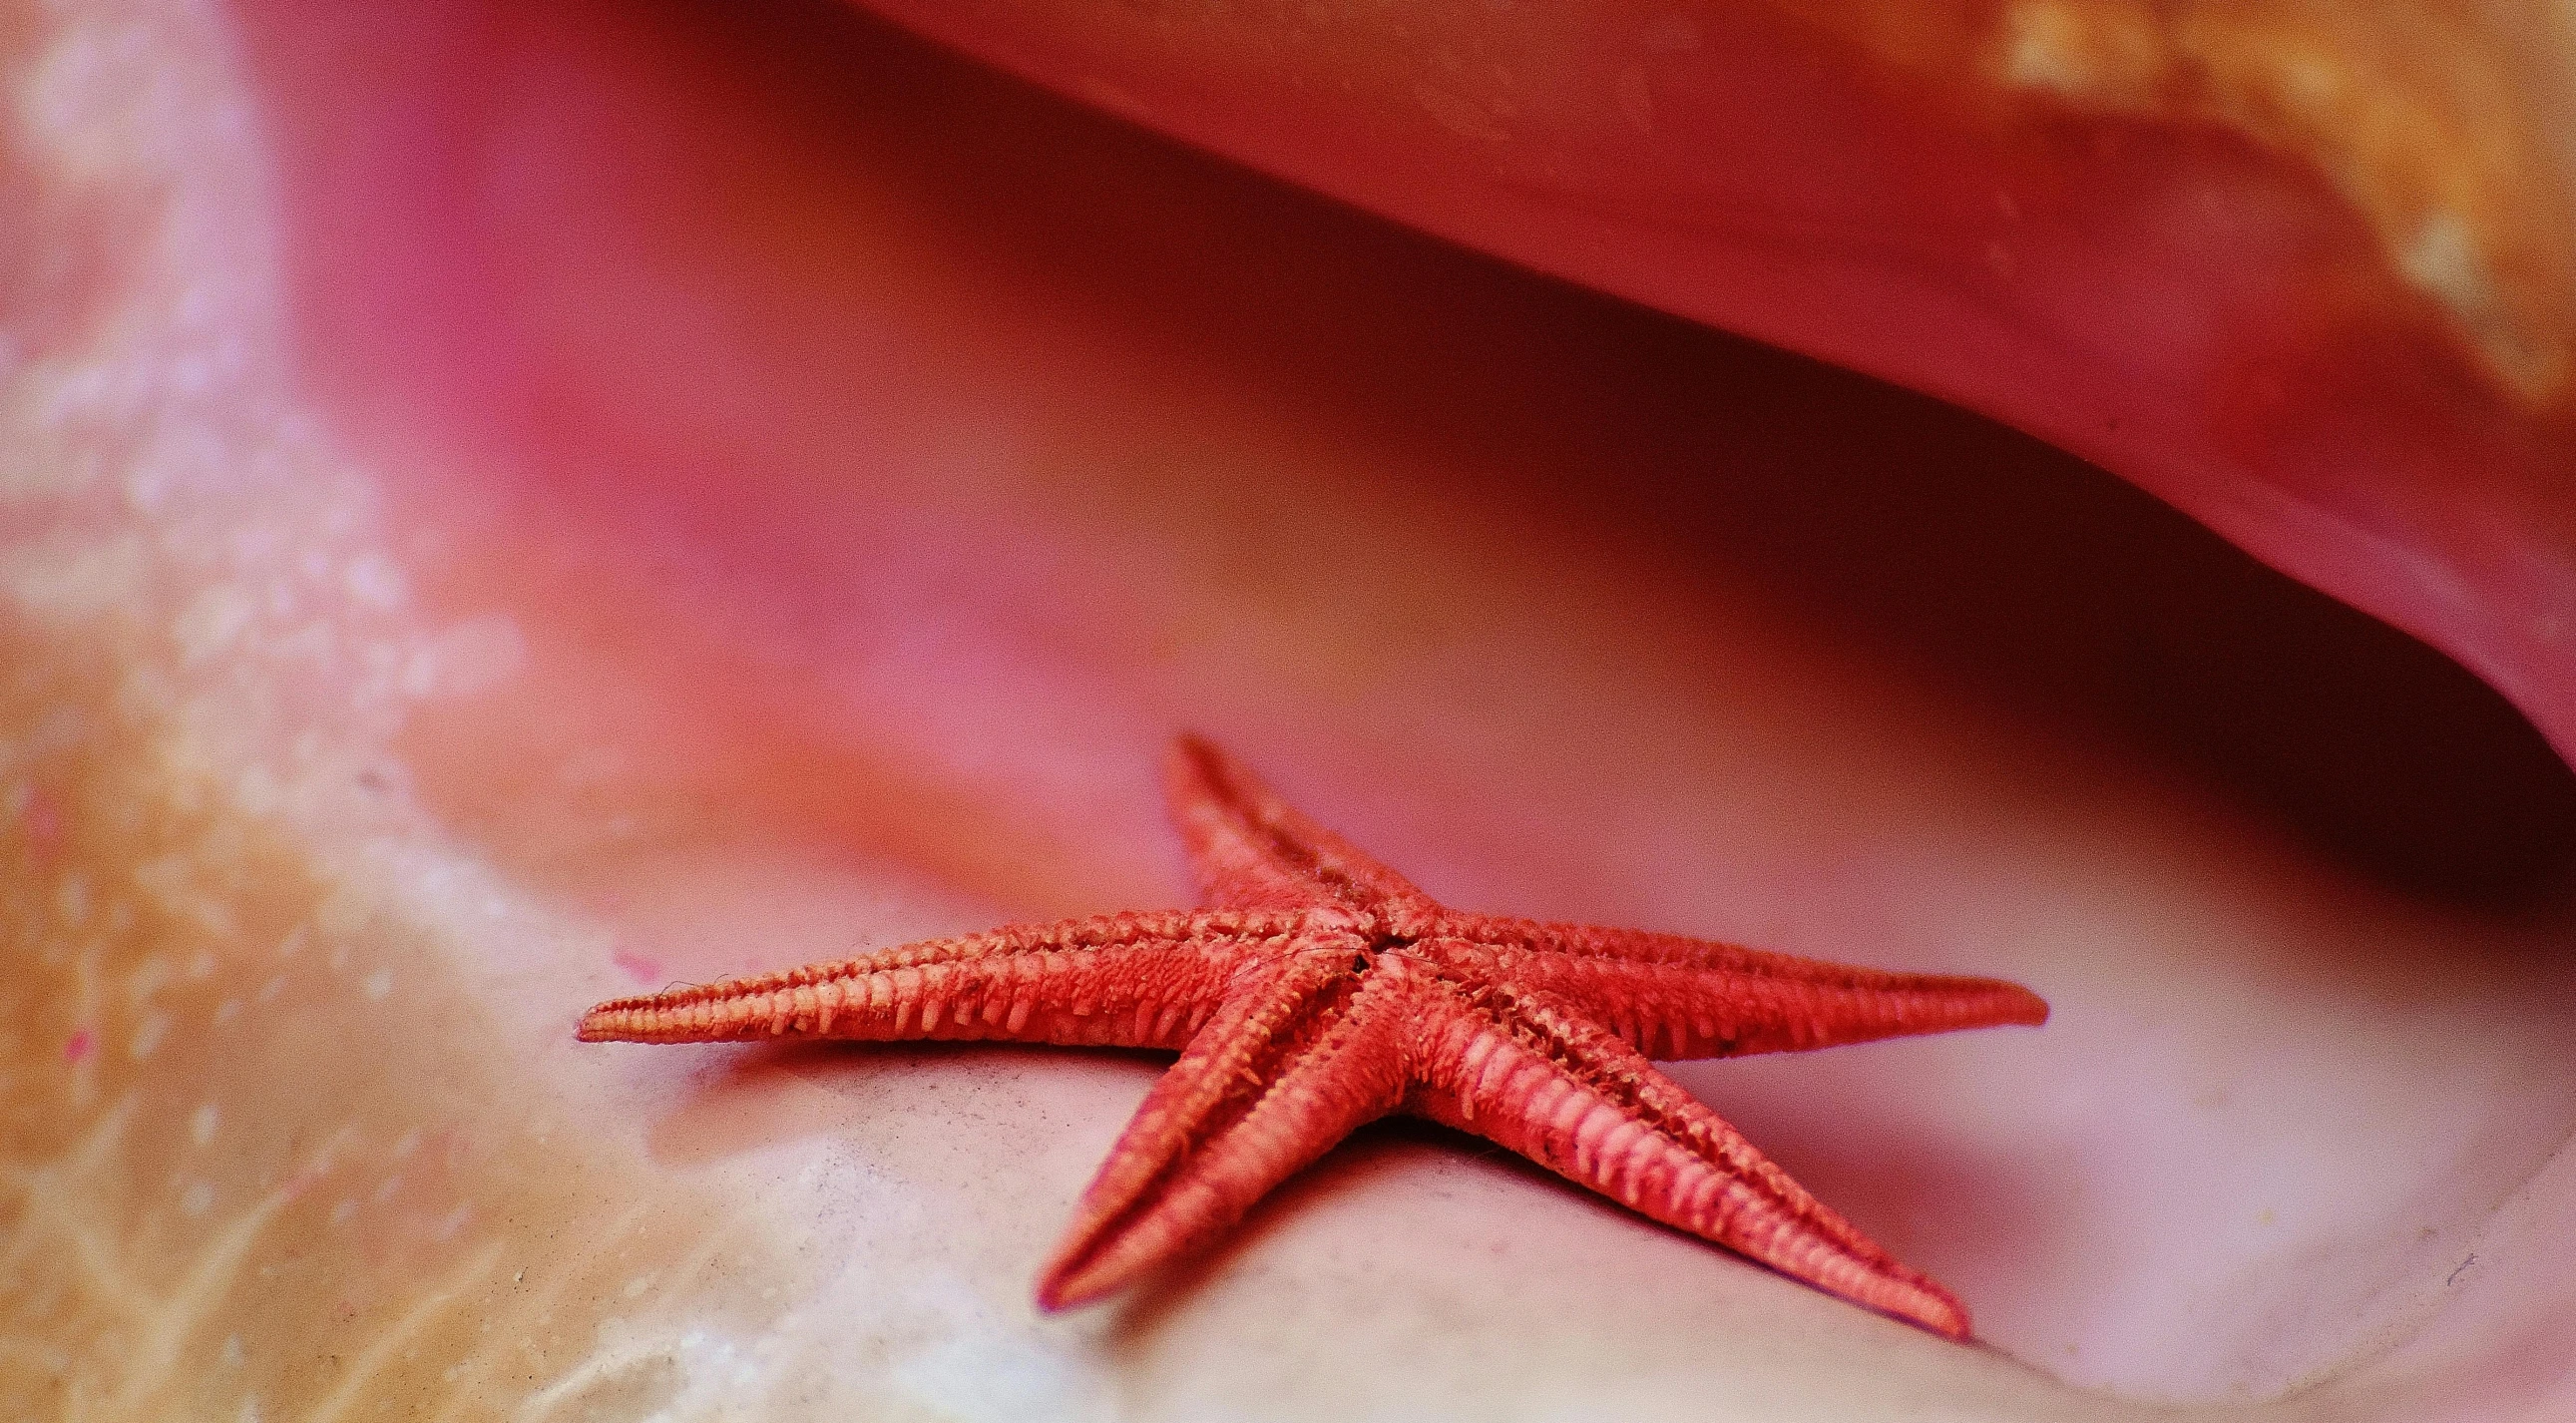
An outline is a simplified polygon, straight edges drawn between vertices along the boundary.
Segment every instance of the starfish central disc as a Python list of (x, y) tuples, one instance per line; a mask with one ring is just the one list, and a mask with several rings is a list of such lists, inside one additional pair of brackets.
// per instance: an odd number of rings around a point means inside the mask
[(1077, 1206), (1073, 1223), (1039, 1278), (1038, 1301), (1051, 1309), (1097, 1299), (1202, 1246), (1237, 1222), (1258, 1198), (1368, 1121), (1402, 1111), (1479, 1135), (1648, 1216), (1858, 1303), (1959, 1339), (1971, 1329), (1963, 1306), (1937, 1283), (1903, 1265), (1807, 1192), (1650, 1061), (1805, 1049), (1952, 1029), (2045, 1021), (2046, 1003), (2002, 980), (1880, 972), (1670, 935), (1462, 913), (1441, 906), (1394, 872), (1304, 817), (1212, 745), (1184, 738), (1169, 761), (1166, 790), (1206, 909), (1113, 914), (912, 944), (839, 962), (603, 1003), (582, 1019), (581, 1038), (665, 1043), (801, 1036), (879, 1041), (987, 1039), (1173, 1050), (1180, 1057), (1149, 1094)]

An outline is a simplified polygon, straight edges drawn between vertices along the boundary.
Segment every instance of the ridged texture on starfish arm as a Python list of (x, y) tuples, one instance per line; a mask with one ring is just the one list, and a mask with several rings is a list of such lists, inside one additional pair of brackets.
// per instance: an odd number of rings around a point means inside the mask
[(1427, 937), (1415, 948), (1456, 976), (1497, 976), (1558, 996), (1640, 1051), (1662, 1061), (1800, 1050), (1997, 1024), (2039, 1021), (2045, 1006), (2026, 989), (2010, 983), (1884, 971), (1810, 960), (1673, 935), (1486, 918), (1461, 933)]
[(1184, 844), (1203, 903), (1243, 908), (1343, 904), (1368, 911), (1388, 924), (1407, 916), (1438, 916), (1442, 908), (1405, 878), (1294, 809), (1234, 760), (1201, 739), (1187, 736), (1178, 742), (1165, 766), (1166, 799)]
[(997, 1039), (1055, 1044), (1179, 1049), (1200, 1030), (1223, 987), (1244, 963), (1305, 933), (1308, 914), (1168, 911), (1101, 916), (901, 946), (839, 962), (613, 1000), (589, 1010), (578, 1029), (584, 1041), (696, 1042), (792, 1035), (877, 1041)]
[(2047, 1005), (2023, 988), (1996, 980), (1887, 973), (1673, 936), (1476, 915), (1445, 909), (1388, 868), (1302, 816), (1211, 745), (1184, 739), (1167, 769), (1171, 806), (1209, 909), (1105, 916), (910, 945), (831, 964), (607, 1003), (583, 1018), (581, 1037), (664, 1042), (778, 1037), (996, 1039), (1179, 1050), (1083, 1196), (1067, 1235), (1041, 1274), (1037, 1298), (1049, 1309), (1096, 1299), (1215, 1239), (1268, 1191), (1370, 1119), (1403, 1110), (1478, 1134), (1651, 1217), (1847, 1298), (1955, 1338), (1969, 1334), (1967, 1312), (1941, 1287), (1902, 1265), (1808, 1193), (1648, 1060), (1790, 1050), (1956, 1028), (2044, 1021)]
[(1322, 934), (1276, 970), (1254, 972), (1147, 1098), (1078, 1205), (1073, 1226), (1039, 1278), (1038, 1301), (1050, 1309), (1094, 1299), (1204, 1242), (1237, 1221), (1260, 1197), (1359, 1126), (1391, 1111), (1403, 1100), (1408, 1068), (1400, 1039), (1406, 1006), (1387, 980), (1353, 971), (1367, 945), (1357, 934)]
[(1418, 1113), (1485, 1137), (1659, 1221), (1728, 1247), (1794, 1277), (1955, 1338), (1969, 1334), (1968, 1314), (1948, 1291), (1899, 1263), (1797, 1184), (1734, 1129), (1613, 1034), (1538, 994), (1486, 993), (1483, 1008), (1464, 1003), (1425, 1017), (1417, 1072), (1428, 1081), (1408, 1105)]

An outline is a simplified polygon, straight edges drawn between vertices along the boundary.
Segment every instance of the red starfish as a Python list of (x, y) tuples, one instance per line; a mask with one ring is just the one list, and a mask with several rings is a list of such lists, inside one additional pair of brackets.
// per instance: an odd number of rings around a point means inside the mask
[(674, 1042), (795, 1035), (869, 1040), (980, 1039), (1179, 1050), (1082, 1197), (1073, 1225), (1040, 1278), (1037, 1299), (1049, 1310), (1095, 1299), (1218, 1236), (1266, 1192), (1365, 1122), (1400, 1110), (1480, 1135), (1647, 1215), (1834, 1293), (1957, 1339), (1970, 1332), (1966, 1311), (1939, 1285), (1902, 1265), (1812, 1196), (1649, 1061), (1792, 1050), (1969, 1027), (2045, 1021), (2047, 1004), (2020, 986), (1995, 980), (1886, 973), (1669, 935), (1457, 913), (1299, 813), (1212, 745), (1185, 738), (1168, 765), (1168, 796), (1208, 909), (1115, 914), (907, 945), (837, 963), (604, 1003), (583, 1017), (581, 1039)]

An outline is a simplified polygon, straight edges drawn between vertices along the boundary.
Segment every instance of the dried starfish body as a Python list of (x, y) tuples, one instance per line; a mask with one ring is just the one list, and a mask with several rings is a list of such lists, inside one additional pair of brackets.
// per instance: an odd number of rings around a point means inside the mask
[(1442, 907), (1400, 876), (1301, 815), (1212, 745), (1185, 738), (1170, 760), (1168, 795), (1208, 909), (1118, 914), (906, 945), (842, 962), (603, 1003), (582, 1019), (581, 1038), (663, 1043), (796, 1036), (863, 1040), (982, 1039), (1178, 1050), (1179, 1059), (1153, 1089), (1081, 1200), (1072, 1226), (1038, 1281), (1038, 1302), (1052, 1309), (1096, 1299), (1211, 1241), (1275, 1186), (1369, 1120), (1402, 1111), (1480, 1135), (1649, 1216), (1851, 1300), (1959, 1339), (1971, 1330), (1965, 1309), (1942, 1287), (1900, 1263), (1801, 1187), (1648, 1060), (1793, 1050), (1970, 1027), (2045, 1021), (2047, 1004), (2014, 983), (1855, 968), (1669, 935), (1462, 913)]

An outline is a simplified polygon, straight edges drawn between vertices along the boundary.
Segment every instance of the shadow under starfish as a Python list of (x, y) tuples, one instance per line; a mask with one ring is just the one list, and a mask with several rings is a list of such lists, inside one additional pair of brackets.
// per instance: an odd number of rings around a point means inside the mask
[(1367, 1121), (1401, 1111), (1482, 1136), (1646, 1215), (1845, 1298), (1957, 1339), (1971, 1332), (1966, 1310), (1943, 1287), (1902, 1264), (1807, 1192), (1650, 1061), (1794, 1050), (1971, 1027), (2044, 1022), (2048, 1005), (2024, 988), (2000, 980), (1891, 973), (1670, 935), (1455, 912), (1301, 814), (1211, 744), (1185, 737), (1170, 757), (1166, 790), (1205, 904), (1201, 911), (1131, 912), (910, 944), (834, 963), (607, 1002), (584, 1015), (580, 1038), (667, 1043), (797, 1036), (881, 1041), (988, 1039), (1178, 1051), (1084, 1194), (1070, 1229), (1038, 1280), (1037, 1301), (1049, 1310), (1094, 1300), (1211, 1241), (1266, 1193)]

